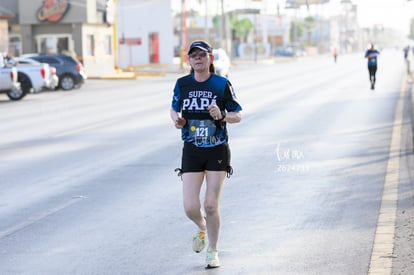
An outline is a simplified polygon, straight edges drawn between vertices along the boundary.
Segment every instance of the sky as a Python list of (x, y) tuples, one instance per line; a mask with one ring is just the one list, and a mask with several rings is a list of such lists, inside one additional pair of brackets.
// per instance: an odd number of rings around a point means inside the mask
[(395, 29), (399, 29), (404, 31), (404, 33), (408, 33), (410, 21), (414, 14), (414, 1), (398, 0), (353, 0), (353, 4), (354, 3), (358, 5), (358, 11), (359, 15), (358, 20), (360, 26), (364, 27), (369, 26), (375, 24), (381, 24), (386, 27), (390, 27)]
[[(410, 1), (404, 0), (351, 0), (353, 4), (358, 4), (358, 22), (361, 27), (371, 27), (376, 24), (381, 24), (385, 27), (389, 27), (403, 31), (404, 34), (408, 34), (409, 28), (409, 23), (412, 17), (414, 17), (414, 0)], [(220, 12), (220, 3), (223, 1), (226, 10), (241, 8), (251, 5), (251, 1), (247, 0), (208, 0), (208, 9), (212, 12)], [(340, 9), (341, 5), (340, 4), (341, 0), (330, 0), (329, 4), (324, 4), (319, 9), (325, 14), (337, 13)], [(204, 13), (206, 0), (186, 0), (186, 5), (188, 9), (192, 8)], [(284, 0), (262, 0), (263, 3), (268, 3), (272, 8), (274, 13), (276, 10), (276, 3), (279, 5), (282, 14), (286, 1)], [(172, 0), (172, 6), (176, 9), (181, 7), (181, 0)], [(313, 11), (317, 8), (313, 7)]]

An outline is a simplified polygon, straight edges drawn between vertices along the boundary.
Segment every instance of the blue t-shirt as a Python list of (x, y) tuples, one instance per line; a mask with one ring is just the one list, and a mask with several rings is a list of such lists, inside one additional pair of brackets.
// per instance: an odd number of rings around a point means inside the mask
[(188, 75), (180, 78), (176, 81), (172, 102), (172, 109), (177, 112), (181, 112), (183, 118), (188, 121), (181, 131), (183, 141), (191, 143), (198, 147), (214, 147), (228, 142), (228, 134), (225, 122), (216, 120), (211, 117), (207, 108), (210, 105), (217, 105), (222, 111), (235, 112), (243, 110), (237, 101), (232, 85), (228, 79), (215, 74), (211, 74), (210, 78), (203, 82), (196, 81), (193, 74)]
[(377, 58), (379, 54), (379, 51), (375, 49), (370, 49), (366, 51), (365, 56), (367, 59), (368, 57), (368, 65), (369, 67), (373, 66), (377, 66)]

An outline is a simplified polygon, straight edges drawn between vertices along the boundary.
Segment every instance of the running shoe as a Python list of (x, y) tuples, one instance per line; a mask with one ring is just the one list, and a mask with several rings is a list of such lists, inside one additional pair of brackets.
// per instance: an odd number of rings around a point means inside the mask
[(204, 230), (198, 229), (196, 234), (193, 238), (192, 249), (197, 253), (201, 252), (204, 248), (206, 244), (205, 237), (206, 231)]
[(216, 268), (220, 266), (220, 261), (218, 255), (218, 251), (210, 248), (207, 250), (206, 261), (206, 268)]

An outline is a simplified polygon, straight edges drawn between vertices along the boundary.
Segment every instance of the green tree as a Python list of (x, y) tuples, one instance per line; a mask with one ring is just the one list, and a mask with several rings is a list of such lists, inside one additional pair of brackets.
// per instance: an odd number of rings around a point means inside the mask
[(221, 21), (221, 16), (216, 15), (216, 17), (215, 15), (212, 19), (213, 24), (215, 31), (216, 29), (218, 33), (220, 32), (219, 29), (220, 31)]
[(316, 19), (314, 17), (310, 16), (309, 16), (304, 19), (304, 26), (307, 32), (308, 38), (308, 44), (311, 45), (311, 35), (313, 30), (315, 29), (316, 25)]
[(290, 41), (293, 43), (297, 42), (303, 35), (304, 31), (304, 25), (302, 22), (298, 21), (292, 21), (290, 25), (290, 31), (289, 33)]
[(235, 37), (239, 38), (240, 40), (245, 42), (247, 39), (248, 34), (252, 31), (254, 27), (252, 22), (247, 18), (244, 18), (239, 20), (236, 14), (232, 14), (229, 24), (230, 29), (234, 32)]

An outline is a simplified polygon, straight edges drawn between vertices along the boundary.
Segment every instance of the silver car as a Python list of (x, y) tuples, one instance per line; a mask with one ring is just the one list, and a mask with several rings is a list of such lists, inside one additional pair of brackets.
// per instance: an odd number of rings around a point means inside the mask
[(213, 63), (217, 74), (226, 77), (228, 77), (229, 71), (231, 66), (230, 59), (224, 49), (220, 48), (216, 49), (213, 49), (214, 61)]

